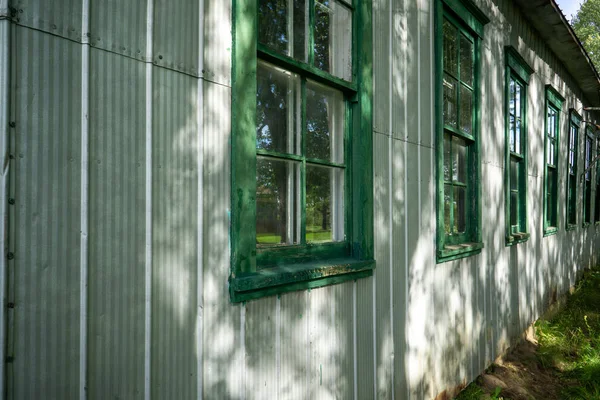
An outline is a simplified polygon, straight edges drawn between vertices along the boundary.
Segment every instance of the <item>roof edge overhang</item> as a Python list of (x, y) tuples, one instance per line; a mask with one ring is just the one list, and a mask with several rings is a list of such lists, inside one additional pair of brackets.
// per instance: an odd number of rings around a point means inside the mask
[(583, 92), (586, 99), (582, 99), (584, 106), (600, 106), (600, 77), (589, 56), (564, 14), (554, 0), (515, 0), (527, 20), (539, 33), (544, 41), (557, 57), (565, 66), (566, 70), (570, 73)]

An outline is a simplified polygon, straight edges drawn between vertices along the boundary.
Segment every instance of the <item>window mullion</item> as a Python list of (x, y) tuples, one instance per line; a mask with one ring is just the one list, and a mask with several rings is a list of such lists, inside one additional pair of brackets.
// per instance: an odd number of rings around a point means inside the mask
[(301, 98), (300, 121), (301, 126), (299, 130), (300, 134), (300, 144), (302, 160), (301, 162), (300, 179), (300, 242), (302, 245), (306, 244), (306, 128), (307, 130), (306, 123), (306, 78), (301, 79), (301, 87), (300, 94)]

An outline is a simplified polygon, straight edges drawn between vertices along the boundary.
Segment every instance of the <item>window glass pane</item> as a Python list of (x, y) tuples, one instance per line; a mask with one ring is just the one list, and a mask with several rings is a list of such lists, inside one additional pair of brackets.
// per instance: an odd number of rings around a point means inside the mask
[(287, 55), (289, 46), (288, 24), (288, 20), (290, 13), (287, 0), (258, 0), (258, 41), (276, 51)]
[(453, 78), (449, 75), (445, 73), (443, 81), (443, 110), (444, 124), (453, 127), (457, 127), (457, 85), (457, 80)]
[(472, 109), (472, 104), (473, 98), (472, 91), (461, 84), (460, 116), (460, 127), (463, 132), (470, 134), (472, 133), (473, 116)]
[(516, 114), (515, 109), (516, 102), (515, 101), (515, 88), (516, 82), (512, 79), (511, 78), (509, 85), (509, 114), (513, 115), (514, 116)]
[(551, 138), (555, 137), (556, 114), (556, 113), (553, 108), (549, 107), (548, 106), (547, 114), (548, 112), (547, 131), (548, 137), (552, 137)]
[(444, 137), (444, 161), (443, 165), (444, 173), (444, 181), (451, 181), (452, 172), (451, 143), (451, 135), (445, 132)]
[(556, 218), (556, 195), (557, 191), (556, 176), (556, 172), (554, 168), (548, 168), (547, 171), (547, 217), (548, 223), (552, 226), (556, 226), (557, 219)]
[(257, 244), (264, 245), (299, 244), (300, 228), (299, 220), (300, 216), (299, 204), (300, 205), (299, 191), (300, 166), (299, 162), (275, 160), (258, 156), (257, 161), (256, 215), (256, 224)]
[(452, 199), (452, 194), (453, 187), (450, 185), (444, 185), (444, 227), (446, 236), (452, 233), (451, 227), (452, 227), (451, 221)]
[(257, 148), (261, 149), (293, 154), (300, 154), (300, 93), (299, 79), (297, 75), (260, 61), (257, 66), (257, 93), (256, 128)]
[(333, 162), (340, 163), (344, 163), (344, 129), (345, 111), (343, 95), (340, 91), (315, 83), (308, 81), (306, 92), (306, 156), (310, 158), (317, 158)]
[(584, 162), (586, 172), (585, 175), (585, 180), (588, 181), (591, 179), (591, 174), (590, 170), (588, 170), (591, 160), (592, 144), (592, 140), (588, 137), (587, 139), (586, 137), (585, 158), (585, 164)]
[(515, 119), (513, 114), (509, 115), (509, 141), (510, 151), (514, 152), (515, 150)]
[(290, 56), (302, 61), (306, 61), (306, 28), (308, 19), (307, 16), (307, 4), (305, 0), (258, 0), (258, 42), (279, 53)]
[(466, 183), (467, 173), (467, 146), (465, 141), (456, 137), (452, 137), (452, 175), (453, 181), (464, 183)]
[(344, 206), (343, 175), (344, 170), (340, 168), (333, 168), (307, 164), (306, 171), (306, 242), (340, 241), (344, 240)]
[(461, 81), (469, 85), (469, 86), (473, 86), (473, 44), (466, 36), (461, 34), (460, 37), (460, 77)]
[(512, 191), (510, 193), (510, 224), (511, 226), (518, 225), (518, 192)]
[(466, 190), (462, 187), (454, 187), (454, 231), (457, 233), (464, 233), (466, 229), (466, 209), (465, 194)]
[(446, 20), (443, 20), (443, 70), (451, 74), (455, 77), (458, 77), (457, 43), (458, 30), (456, 27)]
[(518, 117), (515, 121), (515, 136), (514, 151), (519, 154), (521, 154), (521, 125), (522, 121)]
[(314, 65), (318, 68), (346, 80), (351, 81), (352, 77), (352, 11), (340, 3), (334, 0), (315, 0), (314, 50)]
[(522, 117), (521, 116), (521, 98), (522, 88), (520, 84), (516, 83), (515, 88), (515, 116), (518, 118)]
[(510, 189), (513, 190), (518, 190), (519, 186), (518, 177), (519, 179), (518, 168), (519, 170), (519, 165), (518, 161), (512, 158), (511, 157), (510, 164)]

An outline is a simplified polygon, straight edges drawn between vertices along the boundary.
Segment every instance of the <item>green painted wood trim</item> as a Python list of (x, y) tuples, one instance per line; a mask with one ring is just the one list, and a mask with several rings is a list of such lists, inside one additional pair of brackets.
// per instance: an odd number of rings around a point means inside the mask
[(256, 237), (255, 229), (247, 229), (255, 226), (256, 216), (255, 198), (256, 194), (256, 123), (255, 119), (256, 109), (256, 53), (257, 33), (256, 0), (238, 0), (233, 2), (232, 16), (233, 20), (232, 98), (231, 170), (231, 223), (230, 227), (231, 247), (231, 259), (232, 277), (234, 273), (256, 271), (255, 253)]
[[(577, 219), (578, 209), (575, 203), (575, 221), (573, 222), (569, 221), (569, 210), (571, 205), (570, 202), (577, 202), (578, 170), (579, 142), (581, 134), (579, 136), (581, 116), (572, 108), (569, 111), (568, 137), (567, 142), (567, 163), (566, 174), (567, 176), (565, 181), (566, 185), (566, 194), (565, 202), (566, 206), (565, 215), (565, 225), (567, 231), (576, 229), (577, 223)], [(571, 140), (571, 128), (573, 125), (577, 128), (574, 153), (575, 153), (574, 162), (574, 173), (573, 178), (569, 172), (569, 162), (568, 158), (570, 151), (569, 145)], [(575, 184), (573, 196), (570, 196), (570, 182), (574, 178)]]
[[(353, 69), (354, 82), (349, 83), (304, 63), (296, 62), (257, 45), (257, 33), (256, 0), (234, 0), (233, 7), (232, 123), (232, 180), (230, 237), (231, 241), (231, 272), (229, 280), (230, 298), (235, 302), (291, 291), (323, 286), (372, 275), (374, 248), (373, 206), (372, 102), (372, 7), (370, 3), (354, 0)], [(298, 246), (257, 247), (255, 227), (256, 219), (256, 159), (257, 155), (255, 125), (256, 103), (256, 67), (257, 57), (302, 74), (302, 98), (306, 99), (306, 78), (320, 81), (345, 92), (346, 122), (348, 127), (345, 133), (346, 143), (345, 177), (345, 221), (347, 241), (340, 243), (302, 244)], [(301, 173), (302, 189), (302, 238), (305, 233), (305, 168)], [(286, 154), (264, 151), (264, 156), (287, 158), (297, 158)], [(314, 61), (313, 38), (309, 39), (310, 63)], [(303, 100), (301, 116), (303, 128), (306, 117), (305, 102)], [(256, 287), (240, 290), (244, 282), (253, 282)], [(264, 280), (267, 269), (271, 273), (268, 286)], [(302, 155), (300, 161), (306, 166), (307, 159)], [(301, 145), (304, 153), (304, 134)], [(316, 160), (322, 164), (334, 164)], [(314, 6), (314, 0), (309, 3)]]
[(551, 103), (560, 111), (565, 100), (565, 98), (554, 88), (550, 85), (549, 84), (545, 86), (546, 92), (546, 96), (547, 100)]
[[(560, 113), (564, 99), (551, 85), (546, 85), (545, 90), (544, 129), (544, 157), (543, 161), (544, 165), (543, 207), (543, 237), (552, 235), (558, 232), (559, 227), (558, 208), (558, 179), (559, 173), (558, 150), (560, 143)], [(553, 205), (549, 205), (547, 200), (548, 188), (548, 179), (547, 150), (548, 146), (547, 142), (548, 138), (547, 134), (548, 130), (548, 107), (553, 107), (557, 111), (556, 147), (556, 176), (557, 184), (555, 185), (556, 191), (554, 198), (556, 203)], [(552, 226), (548, 220), (548, 211), (551, 206), (555, 207), (556, 223)]]
[(513, 46), (505, 46), (505, 52), (506, 64), (524, 83), (526, 86), (529, 82), (530, 76), (535, 72), (527, 63), (523, 58)]
[(469, 0), (442, 0), (449, 9), (451, 9), (479, 38), (483, 38), (484, 26), (491, 21), (474, 3)]
[(519, 232), (508, 236), (506, 238), (506, 246), (513, 246), (517, 244), (524, 243), (528, 241), (530, 237), (530, 233), (523, 233)]
[(277, 65), (285, 69), (302, 75), (307, 78), (326, 85), (346, 92), (351, 91), (353, 92), (357, 90), (357, 84), (354, 82), (349, 82), (321, 70), (311, 65), (291, 58), (284, 55), (279, 54), (265, 46), (258, 44), (258, 52), (260, 59)]
[(301, 262), (309, 262), (316, 259), (339, 258), (350, 254), (350, 245), (346, 242), (329, 242), (325, 243), (312, 243), (288, 246), (266, 246), (257, 248), (257, 268), (279, 265), (293, 264), (297, 264)]
[(464, 243), (464, 244), (448, 246), (445, 249), (437, 251), (437, 263), (441, 263), (446, 262), (479, 254), (484, 247), (484, 243)]
[(374, 258), (373, 181), (373, 112), (372, 108), (373, 90), (373, 62), (372, 1), (359, 1), (357, 8), (358, 12), (356, 16), (357, 22), (357, 65), (359, 90), (358, 95), (358, 102), (352, 105), (353, 127), (352, 145), (350, 162), (353, 164), (351, 185), (353, 193), (352, 252), (357, 259), (364, 260), (370, 260)]
[[(508, 53), (517, 50), (507, 45), (506, 50), (507, 63), (505, 73), (505, 100), (504, 104), (505, 118), (505, 159), (504, 178), (505, 186), (504, 190), (505, 194), (505, 245), (510, 246), (520, 243), (526, 242), (529, 237), (528, 228), (527, 186), (528, 156), (527, 116), (528, 92), (528, 85), (515, 70), (510, 64), (508, 60), (514, 56)], [(516, 155), (522, 159), (519, 166), (519, 222), (520, 234), (513, 234), (510, 219), (511, 200), (510, 191), (511, 184), (510, 179), (510, 164), (512, 153), (510, 149), (509, 109), (510, 99), (510, 83), (512, 77), (516, 82), (523, 85), (523, 89), (521, 103), (524, 105), (522, 118), (523, 124), (521, 135), (522, 154)], [(526, 234), (526, 239), (522, 240), (519, 238)], [(524, 173), (525, 179), (521, 178)]]
[(369, 277), (373, 275), (373, 269), (367, 269), (359, 271), (323, 277), (314, 276), (309, 280), (296, 282), (292, 282), (278, 286), (260, 288), (243, 292), (234, 291), (231, 296), (231, 301), (234, 303), (243, 302), (264, 297), (282, 294), (294, 291), (312, 289), (356, 280)]
[[(443, 42), (442, 33), (443, 19), (447, 18), (458, 25), (459, 30), (472, 36), (474, 47), (474, 134), (467, 139), (471, 139), (469, 174), (472, 178), (468, 181), (471, 187), (468, 194), (471, 199), (472, 208), (475, 212), (468, 216), (467, 233), (459, 237), (450, 239), (446, 237), (444, 226), (444, 207), (443, 148), (444, 144), (443, 105), (442, 96), (435, 96), (436, 162), (436, 262), (440, 263), (474, 255), (479, 253), (483, 247), (481, 225), (482, 206), (481, 201), (481, 170), (480, 159), (481, 91), (480, 83), (481, 79), (481, 40), (468, 21), (473, 21), (472, 10), (462, 4), (469, 4), (474, 7), (470, 2), (439, 0), (435, 3), (434, 17), (435, 35), (434, 41), (435, 61), (435, 87), (436, 93), (442, 93), (443, 65)], [(483, 35), (483, 25), (481, 25), (480, 35)]]
[(579, 129), (582, 121), (582, 118), (580, 114), (573, 108), (571, 108), (569, 109), (570, 121), (573, 122)]
[(340, 258), (319, 262), (315, 262), (296, 264), (288, 264), (284, 267), (263, 269), (252, 274), (238, 276), (236, 280), (230, 285), (235, 292), (245, 292), (249, 291), (305, 281), (309, 281), (318, 278), (324, 278), (339, 275), (368, 270), (372, 270), (374, 265), (374, 260), (368, 260), (358, 261), (351, 258)]

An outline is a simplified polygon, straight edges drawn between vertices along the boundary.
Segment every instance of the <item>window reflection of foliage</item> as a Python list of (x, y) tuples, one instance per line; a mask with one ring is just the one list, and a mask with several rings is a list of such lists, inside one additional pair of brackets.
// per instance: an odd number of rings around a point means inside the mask
[[(307, 115), (311, 116), (307, 126), (307, 135), (310, 139), (306, 141), (306, 154), (310, 157), (315, 158), (328, 159), (330, 156), (330, 145), (331, 141), (330, 128), (331, 109), (326, 97), (312, 90), (307, 90), (306, 101)], [(330, 175), (326, 168), (307, 168), (307, 182), (306, 195), (307, 219), (320, 223), (322, 231), (330, 228), (330, 210), (331, 200)]]
[(287, 8), (288, 0), (260, 0), (258, 3), (258, 14), (261, 18), (261, 22), (258, 27), (258, 41), (283, 54), (287, 54), (288, 44), (289, 39), (287, 35), (287, 26), (288, 12)]
[(317, 1), (315, 3), (315, 14), (314, 37), (314, 42), (315, 66), (324, 71), (330, 71), (330, 58), (329, 54), (330, 48), (330, 15), (329, 0), (322, 0), (321, 2)]
[[(259, 79), (257, 79), (257, 126), (256, 130), (257, 148), (281, 150), (286, 148), (287, 128), (287, 119), (282, 117), (282, 111), (287, 109), (287, 96), (288, 90), (287, 85), (274, 84), (276, 72), (267, 68), (259, 67)], [(257, 163), (257, 231), (262, 227), (284, 238), (287, 230), (286, 206), (287, 202), (287, 175), (275, 172), (275, 161), (264, 161)]]

